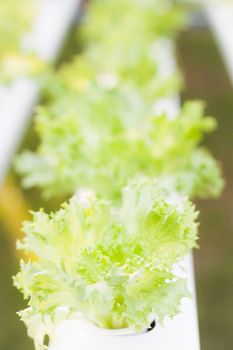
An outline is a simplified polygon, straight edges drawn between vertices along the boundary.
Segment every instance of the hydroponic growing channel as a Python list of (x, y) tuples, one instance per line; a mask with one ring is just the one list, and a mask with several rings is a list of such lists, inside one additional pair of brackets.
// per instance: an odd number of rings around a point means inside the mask
[[(164, 4), (132, 0), (127, 3), (111, 4), (95, 0), (87, 8), (87, 20), (82, 27), (82, 35), (87, 43), (80, 54), (55, 73), (46, 73), (46, 101), (38, 110), (36, 118), (36, 129), (40, 138), (40, 145), (35, 152), (25, 152), (17, 158), (16, 167), (23, 177), (23, 185), (27, 187), (40, 186), (44, 198), (58, 197), (60, 201), (73, 197), (58, 213), (48, 216), (42, 211), (35, 213), (33, 221), (25, 224), (24, 229), (26, 238), (17, 246), (36, 255), (40, 259), (21, 264), (21, 270), (15, 279), (15, 284), (29, 300), (29, 307), (20, 313), (37, 348), (43, 350), (45, 336), (50, 336), (50, 349), (75, 349), (81, 344), (87, 349), (92, 349), (93, 343), (87, 335), (91, 332), (96, 338), (96, 347), (131, 348), (140, 349), (144, 346), (155, 346), (161, 349), (169, 349), (172, 343), (176, 349), (198, 349), (199, 345), (192, 263), (190, 249), (196, 246), (197, 234), (196, 212), (187, 198), (217, 196), (221, 193), (223, 184), (219, 166), (208, 151), (200, 145), (204, 133), (214, 131), (215, 125), (213, 118), (204, 115), (202, 102), (190, 101), (180, 109), (178, 99), (180, 75), (174, 64), (173, 43), (174, 34), (183, 23), (183, 10), (176, 5), (169, 10)], [(101, 329), (120, 329), (129, 328), (133, 333), (133, 337), (111, 336), (101, 333)], [(156, 327), (146, 335), (142, 333), (155, 321)], [(185, 276), (189, 279), (188, 288), (192, 295), (191, 300), (184, 280)], [(121, 29), (114, 26), (121, 20)], [(138, 41), (134, 41), (132, 36), (137, 34)], [(165, 327), (159, 325), (165, 319)]]

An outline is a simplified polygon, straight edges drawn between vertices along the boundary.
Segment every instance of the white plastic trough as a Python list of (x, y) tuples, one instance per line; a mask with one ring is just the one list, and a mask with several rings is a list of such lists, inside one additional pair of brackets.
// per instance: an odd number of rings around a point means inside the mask
[(210, 26), (214, 34), (219, 47), (228, 72), (230, 78), (233, 85), (233, 0), (209, 0), (207, 1), (203, 0), (203, 7), (207, 17)]
[[(189, 282), (189, 289), (194, 298), (184, 300), (182, 306), (182, 313), (171, 320), (166, 321), (164, 327), (157, 326), (154, 330), (147, 334), (128, 336), (97, 334), (91, 330), (80, 332), (80, 323), (76, 321), (66, 321), (57, 328), (53, 343), (50, 347), (50, 350), (88, 350), (92, 349), (101, 350), (109, 349), (134, 350), (154, 349), (159, 350), (200, 350), (195, 289), (193, 263), (191, 254), (182, 263), (184, 270)], [(10, 88), (0, 87), (0, 111), (1, 115), (0, 142), (0, 182), (2, 181), (8, 169), (10, 162), (18, 147), (31, 115), (32, 110), (38, 100), (40, 91), (40, 87), (38, 83), (29, 79), (23, 78), (14, 82)], [(76, 14), (81, 0), (43, 0), (43, 4), (31, 36), (31, 44), (42, 58), (52, 62), (56, 57), (64, 40), (66, 34)], [(175, 66), (171, 50), (170, 44), (162, 42), (161, 45), (161, 70), (165, 76), (170, 74)], [(179, 100), (178, 95), (168, 99), (161, 99), (154, 108), (167, 110), (172, 118), (175, 114), (179, 107)], [(81, 347), (80, 338), (85, 339), (85, 345)]]
[(185, 270), (184, 275), (188, 276), (189, 284), (189, 289), (193, 295), (193, 299), (184, 299), (182, 306), (182, 313), (171, 320), (166, 320), (164, 327), (157, 326), (150, 332), (138, 335), (131, 332), (122, 332), (109, 330), (105, 331), (94, 327), (88, 323), (77, 320), (65, 321), (57, 327), (54, 338), (49, 350), (125, 350), (174, 350), (200, 350), (196, 307), (193, 265), (192, 256), (190, 255), (184, 259), (182, 264)]
[[(10, 87), (0, 86), (0, 119), (1, 123), (0, 128), (0, 183), (2, 182), (11, 162), (12, 158), (16, 151), (30, 119), (32, 111), (38, 100), (40, 93), (40, 87), (38, 82), (25, 78), (20, 78), (13, 82)], [(52, 63), (56, 58), (62, 46), (67, 33), (73, 21), (78, 14), (79, 6), (82, 0), (39, 0), (40, 3), (38, 16), (34, 23), (32, 31), (27, 39), (27, 44), (37, 53), (40, 58)]]
[[(177, 269), (181, 276), (187, 278), (189, 290), (192, 294), (192, 298), (184, 298), (182, 304), (182, 312), (172, 320), (166, 320), (164, 327), (156, 326), (155, 329), (148, 333), (139, 335), (121, 335), (116, 331), (107, 331), (99, 330), (87, 323), (76, 320), (66, 321), (60, 324), (56, 330), (54, 338), (49, 350), (142, 350), (149, 349), (160, 350), (200, 350), (199, 332), (198, 323), (196, 298), (193, 262), (192, 253), (182, 261), (181, 265), (183, 269)], [(170, 76), (176, 67), (174, 56), (174, 48), (170, 41), (163, 39), (157, 43), (156, 52), (156, 57), (160, 59), (161, 65), (160, 73), (166, 78)], [(180, 103), (178, 96), (173, 96), (169, 98), (163, 98), (154, 104), (157, 111), (167, 111), (169, 117), (174, 118), (178, 111)]]

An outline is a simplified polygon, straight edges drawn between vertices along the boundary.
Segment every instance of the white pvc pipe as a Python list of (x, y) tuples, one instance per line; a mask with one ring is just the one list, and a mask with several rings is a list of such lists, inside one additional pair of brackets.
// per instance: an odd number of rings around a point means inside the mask
[(182, 303), (182, 313), (171, 320), (166, 320), (164, 326), (157, 326), (150, 332), (142, 334), (135, 334), (131, 331), (105, 330), (95, 327), (86, 321), (78, 320), (68, 320), (61, 323), (56, 329), (54, 337), (49, 350), (111, 350), (143, 350), (147, 349), (164, 350), (200, 350), (197, 316), (194, 279), (192, 255), (188, 255), (182, 263), (183, 270), (183, 275), (188, 278), (189, 289), (193, 296), (191, 299), (185, 298)]
[(39, 85), (28, 79), (22, 79), (24, 78), (16, 80), (10, 88), (1, 87), (0, 92), (0, 167), (0, 183), (2, 182), (7, 171), (12, 158), (15, 153), (28, 124), (33, 107), (37, 101), (39, 93)]
[[(200, 350), (199, 340), (194, 280), (193, 265), (191, 255), (183, 261), (183, 265), (189, 281), (189, 288), (194, 298), (184, 300), (182, 307), (182, 313), (173, 320), (167, 320), (164, 327), (158, 327), (153, 331), (145, 335), (135, 336), (122, 340), (122, 337), (115, 336), (113, 341), (112, 336), (87, 334), (78, 332), (80, 325), (77, 321), (66, 321), (57, 328), (51, 350), (68, 350), (87, 349), (105, 350), (104, 345), (106, 343), (109, 349), (134, 350), (145, 349), (168, 350), (172, 349), (177, 350)], [(0, 88), (0, 106), (1, 116), (0, 139), (0, 180), (1, 182), (8, 168), (9, 163), (17, 148), (23, 133), (26, 127), (31, 114), (31, 110), (36, 103), (39, 95), (40, 88), (37, 83), (33, 82), (28, 79), (19, 79), (14, 83), (10, 89), (6, 88)], [(79, 4), (79, 0), (47, 0), (48, 4), (42, 9), (34, 28), (30, 40), (34, 43), (41, 57), (52, 61), (56, 56), (62, 44), (66, 32), (76, 12), (75, 11)], [(171, 115), (175, 115), (179, 108), (179, 100), (176, 95), (174, 98), (161, 100), (159, 104), (154, 108), (167, 109)], [(163, 73), (169, 75), (174, 64), (170, 53), (166, 56), (164, 52), (160, 54), (163, 62)], [(80, 343), (80, 336), (84, 337), (89, 343), (85, 348), (81, 348), (76, 345)]]
[[(146, 334), (136, 335), (121, 335), (115, 333), (119, 331), (105, 332), (83, 321), (77, 320), (70, 320), (62, 322), (56, 329), (54, 338), (49, 350), (139, 350), (196, 350), (200, 350), (199, 332), (197, 310), (195, 286), (193, 263), (192, 254), (189, 254), (175, 269), (178, 276), (188, 279), (188, 288), (192, 295), (192, 298), (185, 298), (182, 302), (181, 313), (172, 320), (167, 318), (163, 327), (158, 325), (154, 330)], [(174, 59), (174, 48), (171, 42), (161, 40), (155, 50), (156, 57), (159, 58), (163, 78), (170, 77), (176, 66)], [(166, 111), (171, 118), (175, 117), (179, 111), (180, 107), (179, 95), (168, 98), (163, 98), (155, 103), (155, 108)]]
[(229, 1), (216, 1), (212, 2), (208, 1), (206, 2), (203, 0), (203, 6), (211, 27), (214, 33), (227, 69), (232, 83), (233, 85), (233, 3)]

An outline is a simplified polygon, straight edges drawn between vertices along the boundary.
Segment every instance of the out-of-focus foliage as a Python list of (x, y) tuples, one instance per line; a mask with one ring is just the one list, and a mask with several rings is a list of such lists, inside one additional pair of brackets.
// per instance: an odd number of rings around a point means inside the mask
[(23, 36), (28, 32), (34, 13), (34, 8), (32, 0), (20, 0), (20, 6), (17, 6), (17, 2), (14, 0), (8, 0), (6, 1), (1, 1), (0, 8), (0, 31), (1, 35), (0, 44), (0, 55), (1, 59), (5, 54), (9, 52), (11, 53), (19, 50), (21, 46), (21, 41)]
[(44, 349), (43, 344), (45, 335), (53, 336), (54, 326), (63, 319), (73, 319), (83, 317), (100, 327), (109, 328), (119, 328), (130, 327), (140, 331), (148, 327), (152, 319), (162, 321), (166, 315), (172, 317), (179, 311), (181, 297), (189, 296), (185, 280), (175, 276), (172, 268), (173, 264), (196, 245), (197, 234), (196, 213), (194, 208), (187, 199), (167, 195), (157, 187), (155, 182), (141, 178), (124, 188), (122, 206), (117, 209), (112, 207), (109, 202), (99, 199), (87, 192), (74, 197), (57, 213), (48, 215), (41, 211), (33, 214), (33, 221), (25, 223), (24, 230), (26, 236), (18, 246), (26, 251), (35, 253), (39, 259), (35, 262), (21, 263), (21, 270), (15, 279), (15, 285), (23, 291), (25, 298), (29, 298), (29, 308), (19, 313), (28, 327), (29, 335), (35, 339), (36, 349)]
[(37, 129), (42, 141), (36, 154), (28, 152), (24, 153), (17, 161), (17, 167), (24, 175), (24, 183), (25, 187), (42, 186), (45, 196), (63, 196), (71, 194), (81, 187), (92, 188), (99, 194), (112, 199), (119, 199), (122, 186), (140, 173), (154, 178), (158, 178), (165, 187), (174, 188), (182, 193), (200, 197), (217, 196), (223, 187), (218, 166), (207, 150), (197, 145), (202, 141), (204, 133), (212, 131), (215, 126), (214, 119), (207, 117), (203, 117), (203, 104), (198, 102), (187, 102), (179, 113), (173, 118), (163, 113), (156, 115), (152, 114), (145, 118), (140, 115), (140, 108), (127, 109), (130, 99), (126, 100), (122, 107), (122, 99), (118, 89), (107, 94), (105, 102), (102, 98), (98, 99), (98, 88), (95, 94), (90, 94), (92, 101), (86, 102), (85, 94), (80, 96), (76, 103), (72, 104), (70, 112), (66, 110), (60, 115), (62, 107), (48, 112), (46, 109), (41, 109), (37, 121)]
[(20, 0), (20, 4), (17, 0), (9, 0), (5, 1), (1, 1), (0, 6), (0, 80), (7, 82), (18, 76), (31, 75), (35, 75), (43, 69), (43, 65), (38, 58), (35, 53), (27, 49), (24, 44), (27, 35), (31, 29), (33, 20), (36, 14), (36, 10), (35, 1), (31, 0)]
[[(148, 66), (146, 63), (137, 65), (132, 63), (128, 65), (127, 61), (119, 63), (119, 69), (107, 69), (107, 66), (101, 68), (87, 57), (85, 52), (76, 56), (71, 63), (65, 64), (54, 74), (47, 78), (45, 86), (45, 91), (47, 98), (49, 104), (53, 104), (60, 103), (60, 99), (71, 104), (75, 104), (75, 98), (78, 98), (81, 94), (85, 96), (95, 93), (92, 89), (105, 92), (109, 90), (114, 90), (114, 88), (123, 89), (124, 94), (128, 91), (137, 95), (133, 102), (136, 103), (136, 98), (142, 101), (143, 104), (152, 104), (157, 98), (174, 94), (180, 88), (182, 80), (180, 72), (172, 66), (169, 68), (172, 64), (171, 58), (174, 52), (172, 43), (168, 39), (164, 38), (155, 42), (151, 48), (151, 52), (143, 52), (148, 59)], [(166, 69), (162, 68), (166, 62)], [(68, 101), (73, 96), (73, 100)], [(71, 108), (69, 105), (65, 108)]]
[(59, 70), (55, 76), (47, 80), (47, 104), (40, 108), (36, 120), (36, 129), (42, 142), (35, 154), (26, 152), (17, 161), (17, 169), (24, 177), (23, 184), (27, 187), (37, 186), (41, 187), (45, 196), (49, 197), (54, 196), (61, 197), (72, 194), (80, 187), (91, 187), (99, 193), (112, 199), (119, 199), (122, 186), (139, 172), (152, 177), (158, 177), (165, 184), (192, 196), (217, 196), (223, 187), (219, 167), (208, 152), (198, 147), (205, 132), (210, 132), (214, 127), (214, 121), (209, 118), (203, 118), (203, 103), (195, 102), (186, 104), (181, 112), (176, 113), (175, 117), (157, 110), (157, 104), (160, 99), (169, 97), (179, 88), (179, 74), (169, 69), (171, 50), (168, 44), (168, 37), (174, 37), (177, 29), (184, 23), (184, 16), (182, 11), (170, 1), (160, 2), (153, 0), (142, 1), (136, 0), (113, 2), (96, 0), (89, 5), (87, 18), (82, 30), (87, 42), (84, 52)]
[[(185, 20), (184, 12), (170, 0), (161, 2), (156, 0), (133, 0), (125, 1), (121, 0), (114, 2), (105, 0), (103, 1), (96, 0), (89, 8), (87, 15), (87, 25), (83, 25), (83, 35), (86, 40), (87, 44), (85, 52), (87, 59), (91, 61), (99, 72), (110, 72), (115, 74), (121, 78), (125, 83), (129, 81), (139, 86), (146, 85), (150, 85), (156, 75), (157, 66), (161, 63), (158, 59), (158, 38), (170, 38), (174, 37), (178, 29), (184, 24)], [(111, 32), (111, 36), (106, 34)]]

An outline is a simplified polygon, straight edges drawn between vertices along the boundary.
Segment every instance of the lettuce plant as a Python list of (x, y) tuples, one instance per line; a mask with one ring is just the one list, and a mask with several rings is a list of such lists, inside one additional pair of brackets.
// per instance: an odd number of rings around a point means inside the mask
[[(184, 14), (178, 7), (173, 5), (171, 1), (164, 1), (150, 0), (142, 1), (134, 0), (113, 2), (96, 0), (89, 4), (87, 14), (87, 19), (82, 28), (83, 35), (85, 39), (85, 58), (90, 61), (99, 73), (110, 73), (115, 75), (124, 84), (128, 82), (135, 84), (140, 88), (147, 88), (152, 96), (154, 91), (153, 85), (157, 83), (156, 78), (160, 63), (159, 56), (161, 38), (173, 37), (177, 31), (184, 23)], [(163, 47), (167, 44), (163, 42)]]
[[(127, 0), (129, 1), (120, 0), (116, 2), (112, 2), (105, 0), (95, 0), (88, 4), (87, 18), (82, 30), (85, 41), (88, 45), (94, 45), (102, 48), (109, 45), (114, 49), (114, 44), (120, 44), (122, 41), (122, 45), (133, 44), (133, 38), (135, 38), (135, 42), (143, 43), (147, 43), (152, 41), (159, 37), (173, 37), (176, 33), (185, 23), (185, 13), (173, 0), (165, 0), (162, 2), (159, 0)], [(111, 36), (107, 35), (111, 32)]]
[[(136, 84), (138, 88), (145, 87), (149, 90), (153, 98), (153, 84), (158, 84), (158, 72), (164, 63), (164, 57), (161, 58), (161, 53), (167, 45), (168, 40), (170, 44), (179, 30), (186, 24), (186, 14), (182, 6), (179, 6), (179, 1), (169, 0), (159, 1), (161, 0), (129, 0), (127, 1), (121, 0), (114, 2), (103, 0), (94, 0), (88, 3), (86, 17), (81, 28), (82, 37), (84, 38), (84, 56), (87, 61), (94, 66), (96, 71), (100, 74), (102, 73), (113, 74), (124, 85), (127, 83)], [(168, 81), (173, 83), (177, 92), (180, 82), (180, 75), (176, 72), (173, 77), (170, 72)]]
[(140, 332), (147, 328), (153, 319), (162, 323), (165, 316), (172, 317), (178, 313), (181, 299), (189, 295), (185, 280), (173, 274), (173, 265), (193, 247), (196, 246), (197, 234), (196, 212), (194, 207), (187, 199), (171, 193), (166, 193), (158, 187), (156, 182), (143, 178), (138, 178), (123, 189), (122, 205), (116, 209), (108, 201), (96, 198), (91, 192), (83, 192), (75, 196), (56, 213), (48, 215), (42, 211), (33, 213), (33, 220), (24, 224), (25, 238), (18, 244), (19, 248), (34, 254), (38, 258), (34, 261), (21, 262), (21, 270), (15, 278), (15, 284), (29, 301), (29, 307), (19, 313), (27, 326), (29, 335), (35, 339), (36, 349), (44, 349), (43, 343), (45, 335), (53, 336), (54, 327), (64, 319), (86, 319), (103, 328), (119, 328), (130, 327)]
[(215, 121), (209, 117), (203, 117), (203, 104), (197, 101), (185, 103), (182, 110), (172, 117), (165, 113), (149, 115), (146, 119), (138, 112), (140, 108), (126, 112), (118, 108), (119, 98), (113, 98), (111, 93), (105, 104), (98, 100), (98, 95), (93, 95), (93, 100), (86, 104), (85, 97), (79, 100), (75, 106), (61, 114), (62, 106), (55, 111), (40, 110), (37, 120), (36, 127), (41, 139), (39, 147), (36, 153), (26, 152), (19, 157), (16, 164), (18, 171), (24, 175), (23, 183), (25, 187), (40, 186), (45, 196), (49, 197), (53, 196), (62, 197), (72, 194), (81, 187), (91, 188), (104, 197), (119, 200), (122, 187), (131, 179), (139, 174), (143, 174), (152, 178), (157, 178), (166, 187), (177, 190), (181, 193), (199, 197), (217, 196), (222, 188), (222, 181), (218, 165), (207, 150), (199, 145), (203, 138), (204, 133), (212, 131), (215, 127)]
[[(138, 47), (144, 56), (143, 61), (137, 66), (127, 60), (122, 62), (121, 66), (115, 67), (111, 67), (106, 64), (102, 67), (98, 67), (98, 64), (92, 62), (85, 52), (74, 57), (72, 61), (61, 66), (59, 70), (48, 77), (45, 86), (45, 92), (47, 105), (54, 104), (61, 104), (60, 100), (67, 102), (66, 109), (71, 107), (67, 104), (75, 103), (75, 99), (86, 96), (91, 98), (97, 87), (99, 92), (102, 91), (103, 99), (106, 98), (106, 91), (115, 91), (115, 87), (129, 93), (136, 94), (137, 99), (141, 99), (145, 105), (151, 104), (158, 98), (175, 94), (180, 89), (182, 82), (181, 74), (178, 69), (171, 72), (169, 70), (165, 72), (161, 67), (161, 61), (168, 58), (173, 51), (171, 43), (167, 41), (162, 40), (153, 45), (153, 54), (148, 54), (144, 47)], [(111, 55), (109, 56), (108, 63), (110, 63)], [(74, 99), (69, 101), (69, 97)]]
[[(169, 93), (169, 89), (172, 89), (171, 93), (180, 89), (182, 83), (182, 79), (180, 73), (174, 69), (174, 72), (164, 72), (161, 68), (162, 64), (162, 60), (166, 59), (166, 54), (161, 52), (162, 45), (165, 52), (165, 46), (169, 56), (172, 52), (172, 48), (166, 40), (160, 40), (149, 44), (145, 43), (135, 42), (134, 45), (128, 43), (119, 45), (118, 44), (114, 45), (116, 52), (109, 48), (106, 49), (106, 53), (101, 47), (95, 46), (94, 48), (86, 50), (84, 57), (85, 57), (86, 61), (93, 65), (100, 76), (113, 76), (121, 85), (129, 85), (139, 90), (144, 94), (144, 98), (150, 100), (155, 99), (158, 92)], [(117, 54), (118, 50), (123, 53), (121, 55)], [(107, 52), (111, 52), (112, 53), (107, 55)]]
[[(203, 105), (199, 102), (186, 103), (181, 111), (175, 117), (156, 110), (156, 105), (159, 98), (166, 96), (177, 90), (177, 74), (165, 77), (160, 72), (161, 63), (152, 49), (159, 43), (158, 35), (171, 36), (182, 22), (183, 15), (170, 1), (162, 3), (152, 0), (134, 0), (114, 2), (95, 0), (89, 6), (89, 18), (83, 26), (84, 37), (88, 40), (84, 53), (60, 69), (55, 77), (48, 79), (47, 104), (40, 108), (36, 120), (36, 128), (41, 141), (36, 153), (26, 152), (17, 159), (16, 168), (23, 176), (23, 183), (25, 187), (39, 186), (47, 197), (55, 196), (60, 197), (71, 195), (80, 187), (90, 187), (107, 198), (119, 200), (122, 186), (139, 173), (158, 179), (165, 185), (190, 195), (199, 197), (216, 196), (221, 192), (222, 184), (219, 167), (207, 150), (199, 146), (204, 133), (212, 131), (216, 125), (210, 117), (203, 118)], [(102, 58), (91, 53), (97, 50), (103, 54)]]

